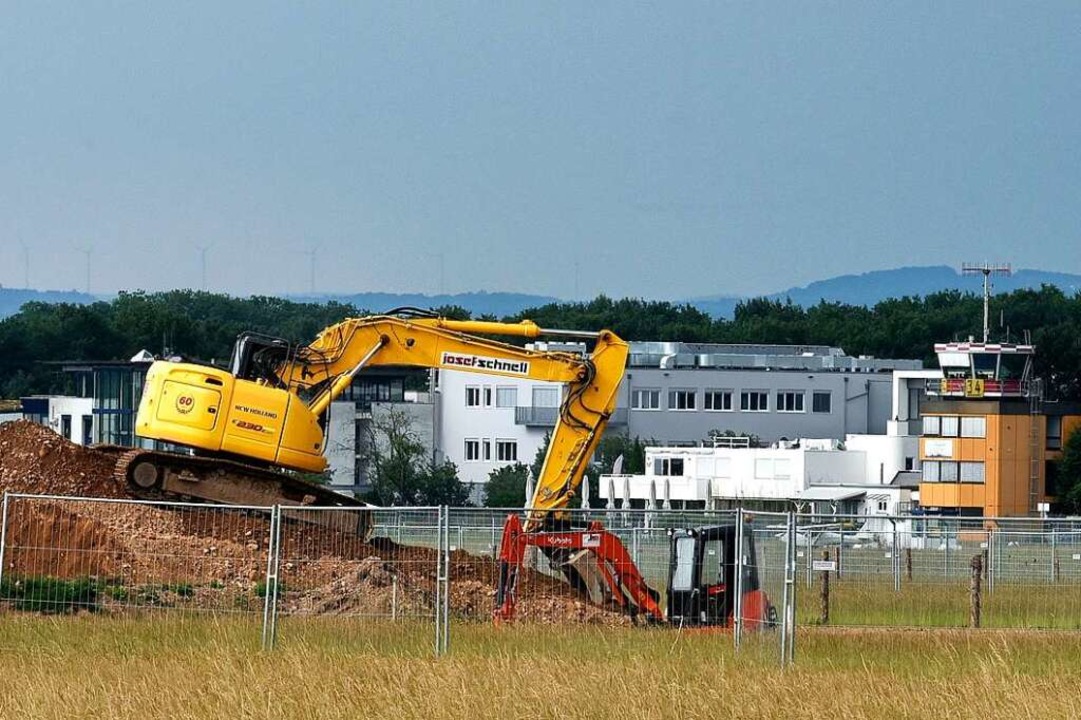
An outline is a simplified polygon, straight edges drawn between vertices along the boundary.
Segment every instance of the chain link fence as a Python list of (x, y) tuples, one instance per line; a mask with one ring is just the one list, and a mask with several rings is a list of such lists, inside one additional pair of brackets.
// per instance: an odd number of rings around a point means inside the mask
[(930, 517), (835, 517), (797, 516), (796, 555), (802, 569), (805, 602), (801, 603), (799, 621), (805, 625), (909, 627), (984, 627), (1077, 629), (1081, 624), (1081, 527), (1069, 520), (998, 519)]
[(53, 614), (93, 613), (126, 620), (164, 612), (176, 617), (224, 615), (260, 622), (265, 604), (265, 585), (272, 540), (271, 509), (263, 507), (232, 507), (41, 496), (5, 495), (0, 533), (0, 604), (11, 610)]
[(448, 652), (453, 627), (468, 624), (627, 627), (662, 633), (709, 631), (744, 654), (776, 655), (785, 664), (795, 657), (797, 626), (1081, 628), (1081, 524), (1063, 521), (898, 517), (812, 516), (789, 513), (610, 509), (570, 510), (543, 521), (520, 509), (240, 507), (5, 494), (0, 529), (0, 612), (91, 613), (125, 621), (165, 613), (175, 618), (222, 616), (248, 620), (265, 648), (324, 632), (344, 642), (377, 643), (420, 654)]

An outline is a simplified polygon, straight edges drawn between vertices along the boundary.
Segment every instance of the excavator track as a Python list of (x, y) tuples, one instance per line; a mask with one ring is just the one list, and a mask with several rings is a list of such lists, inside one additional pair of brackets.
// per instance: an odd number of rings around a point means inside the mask
[[(260, 506), (280, 505), (290, 509), (282, 517), (368, 538), (371, 530), (371, 513), (357, 511), (370, 506), (363, 502), (281, 472), (224, 459), (183, 455), (177, 453), (129, 448), (118, 456), (114, 472), (116, 478), (127, 485), (129, 492), (137, 498), (149, 500), (179, 500), (231, 505)], [(322, 507), (341, 507), (343, 511), (325, 510), (301, 510), (304, 506)]]

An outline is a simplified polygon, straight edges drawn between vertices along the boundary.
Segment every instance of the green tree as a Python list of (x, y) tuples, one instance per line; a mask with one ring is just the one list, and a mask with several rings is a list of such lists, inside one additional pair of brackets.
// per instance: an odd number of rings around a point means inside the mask
[(623, 457), (622, 474), (643, 474), (645, 470), (645, 451), (646, 443), (637, 437), (631, 438), (628, 434), (619, 432), (605, 433), (598, 446), (594, 461), (591, 465), (591, 479), (595, 480), (601, 474), (609, 474), (613, 472), (614, 464), (619, 457)]
[(384, 417), (373, 420), (369, 432), (369, 449), (366, 459), (370, 467), (371, 489), (367, 497), (375, 504), (388, 506), (399, 505), (415, 505), (420, 483), (419, 463), (425, 454), (425, 448), (419, 441), (405, 414), (393, 409)]
[(440, 463), (432, 462), (422, 467), (418, 476), (418, 490), (415, 496), (416, 504), (429, 506), (438, 505), (445, 505), (453, 507), (461, 507), (470, 505), (470, 488), (458, 478), (458, 473), (456, 465), (447, 459)]
[(522, 507), (526, 502), (524, 495), (527, 477), (529, 470), (528, 466), (520, 462), (510, 465), (506, 465), (491, 471), (484, 492), (484, 507), (503, 508)]
[(427, 457), (427, 449), (419, 440), (408, 416), (400, 410), (392, 409), (383, 416), (373, 421), (369, 433), (368, 453), (365, 459), (370, 463), (371, 490), (365, 498), (378, 505), (391, 506), (443, 505), (462, 506), (468, 504), (470, 489), (458, 479), (456, 466), (451, 461), (435, 462)]

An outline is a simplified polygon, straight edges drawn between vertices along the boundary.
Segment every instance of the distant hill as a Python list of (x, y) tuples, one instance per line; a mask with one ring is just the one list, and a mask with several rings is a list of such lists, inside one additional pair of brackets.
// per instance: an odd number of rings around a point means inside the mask
[[(792, 302), (805, 307), (813, 306), (823, 300), (854, 305), (872, 306), (885, 299), (906, 296), (923, 296), (939, 291), (955, 289), (977, 293), (982, 292), (982, 276), (962, 276), (958, 270), (948, 266), (928, 266), (924, 267), (908, 267), (835, 277), (767, 295), (768, 298), (783, 300), (790, 297)], [(1043, 284), (1056, 285), (1069, 294), (1081, 291), (1081, 275), (1029, 269), (1022, 269), (1007, 277), (996, 276), (992, 278), (995, 293), (1008, 292), (1023, 288), (1038, 288)], [(690, 299), (686, 302), (716, 317), (731, 317), (740, 298), (728, 296), (714, 296)]]
[[(943, 290), (954, 289), (980, 293), (983, 279), (978, 276), (962, 276), (958, 270), (948, 266), (908, 267), (840, 276), (769, 294), (764, 297), (782, 300), (788, 298), (805, 308), (823, 301), (870, 306), (888, 298), (906, 296), (922, 296)], [(492, 315), (501, 318), (519, 313), (527, 309), (565, 301), (547, 296), (512, 293), (478, 291), (469, 293), (428, 295), (417, 293), (302, 294), (283, 296), (292, 301), (324, 303), (334, 301), (352, 304), (362, 311), (381, 312), (403, 306), (428, 307), (459, 306), (471, 312), (473, 316)], [(1037, 288), (1043, 284), (1056, 285), (1071, 295), (1081, 289), (1081, 275), (1022, 268), (1010, 277), (993, 277), (995, 293), (1007, 292), (1021, 288)], [(0, 288), (0, 318), (13, 314), (27, 301), (86, 304), (102, 298), (73, 291), (46, 291)], [(715, 317), (731, 318), (742, 297), (719, 295), (673, 300), (678, 303), (687, 303)]]
[(31, 302), (60, 303), (85, 304), (94, 302), (96, 298), (81, 292), (71, 291), (43, 291), (23, 289), (0, 288), (0, 318), (15, 314), (24, 303)]
[(561, 301), (556, 298), (544, 296), (501, 292), (491, 293), (481, 291), (468, 293), (435, 295), (378, 293), (373, 292), (343, 295), (326, 294), (304, 295), (291, 295), (286, 298), (295, 301), (324, 303), (330, 301), (352, 304), (362, 310), (377, 313), (404, 306), (431, 308), (446, 306), (459, 306), (469, 311), (475, 317), (481, 315), (493, 315), (500, 318), (518, 313), (523, 310)]

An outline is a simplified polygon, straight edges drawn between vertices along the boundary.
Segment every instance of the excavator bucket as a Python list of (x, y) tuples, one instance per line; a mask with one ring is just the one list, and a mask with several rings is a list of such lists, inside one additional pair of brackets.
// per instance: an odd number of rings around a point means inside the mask
[(612, 605), (635, 617), (640, 616), (649, 621), (663, 621), (663, 613), (658, 603), (659, 594), (647, 585), (620, 539), (595, 521), (585, 528), (551, 531), (526, 531), (518, 515), (511, 515), (506, 518), (499, 554), (499, 572), (494, 615), (497, 622), (514, 620), (518, 587), (525, 551), (528, 546), (541, 548), (553, 565), (564, 573), (572, 587), (592, 599), (599, 599), (601, 604)]

